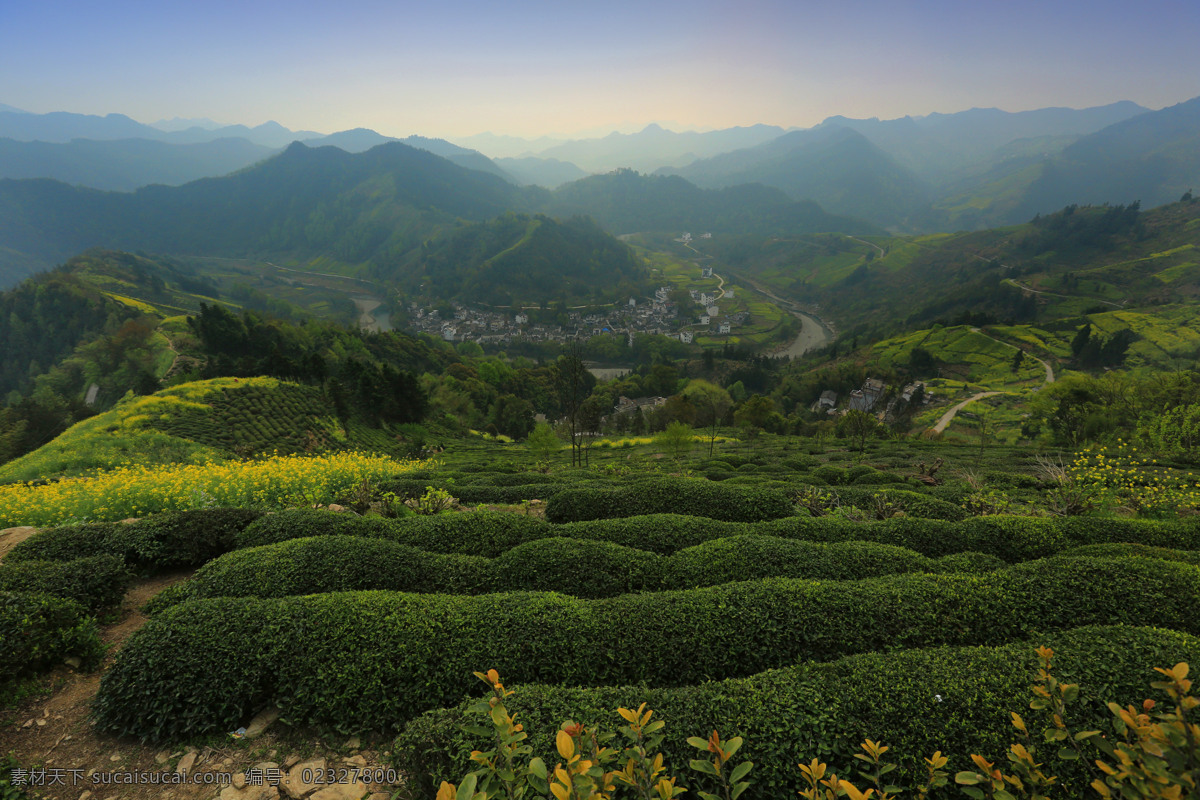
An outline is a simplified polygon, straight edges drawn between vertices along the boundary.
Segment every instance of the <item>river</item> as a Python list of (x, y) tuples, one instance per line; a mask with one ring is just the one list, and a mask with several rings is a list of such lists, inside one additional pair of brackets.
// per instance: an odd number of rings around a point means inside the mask
[(360, 312), (359, 323), (361, 328), (374, 332), (381, 332), (393, 330), (390, 324), (390, 314), (386, 311), (376, 311), (382, 304), (382, 300), (371, 296), (356, 296), (351, 298)]

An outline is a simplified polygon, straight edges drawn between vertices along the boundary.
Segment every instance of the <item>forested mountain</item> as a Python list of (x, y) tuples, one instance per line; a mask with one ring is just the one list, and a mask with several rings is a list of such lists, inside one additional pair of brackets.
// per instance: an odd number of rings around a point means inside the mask
[(125, 195), (76, 188), (50, 181), (0, 181), (0, 246), (35, 258), (46, 265), (92, 246), (171, 253), (308, 259), (319, 256), (347, 266), (397, 259), (439, 227), (460, 219), (481, 220), (532, 206), (540, 196), (532, 190), (522, 190), (496, 176), (459, 167), (431, 153), (399, 143), (389, 143), (355, 155), (333, 147), (310, 148), (296, 142), (278, 156), (230, 176), (200, 180), (181, 187), (150, 186)]
[(753, 184), (710, 190), (702, 189), (680, 177), (643, 175), (631, 170), (619, 170), (608, 174), (591, 176), (560, 187), (543, 207), (547, 212), (560, 216), (589, 215), (614, 233), (650, 231), (703, 231), (738, 233), (790, 234), (834, 230), (855, 233), (877, 232), (878, 228), (860, 220), (829, 214), (814, 202), (795, 202), (779, 189)]
[(921, 117), (905, 117), (891, 120), (855, 119), (837, 116), (826, 119), (818, 128), (849, 128), (863, 135), (899, 164), (939, 191), (949, 183), (980, 171), (993, 160), (996, 151), (1020, 140), (1084, 136), (1148, 111), (1135, 103), (1124, 101), (1108, 105), (1084, 109), (1046, 108), (1021, 112), (1007, 112), (993, 108), (975, 108), (952, 114), (931, 114)]
[(572, 163), (550, 158), (530, 157), (520, 158), (498, 158), (495, 163), (508, 174), (512, 175), (520, 185), (535, 185), (553, 189), (566, 183), (586, 177), (587, 173)]
[(862, 218), (882, 226), (903, 226), (924, 215), (930, 196), (929, 190), (918, 177), (898, 164), (861, 134), (847, 128), (823, 127), (817, 129), (791, 132), (757, 147), (716, 156), (670, 172), (680, 175), (702, 187), (713, 188), (749, 183), (760, 183), (781, 189), (796, 200), (809, 200), (834, 213)]
[(272, 148), (284, 147), (293, 141), (314, 138), (322, 135), (311, 131), (292, 131), (272, 121), (256, 126), (235, 125), (211, 127), (194, 126), (180, 131), (165, 131), (153, 126), (140, 123), (122, 114), (110, 114), (103, 116), (58, 112), (39, 114), (0, 109), (0, 137), (23, 141), (66, 143), (75, 139), (112, 140), (137, 138), (182, 144), (193, 144), (227, 138), (243, 138), (256, 144)]
[(698, 159), (737, 149), (752, 147), (775, 138), (784, 133), (783, 128), (761, 124), (700, 133), (691, 131), (675, 132), (667, 130), (656, 124), (650, 124), (637, 133), (625, 134), (614, 132), (602, 138), (569, 141), (537, 152), (537, 156), (568, 161), (590, 171), (606, 171), (621, 168), (651, 171), (663, 166), (681, 166)]
[(415, 291), (424, 284), (424, 293), (485, 305), (509, 306), (519, 302), (560, 300), (569, 305), (623, 301), (633, 294), (647, 293), (649, 275), (630, 249), (584, 217), (560, 221), (545, 216), (507, 215), (488, 222), (448, 231), (424, 242), (394, 273), (386, 275)]
[(104, 190), (129, 191), (151, 184), (179, 185), (205, 177), (224, 175), (246, 167), (273, 155), (276, 150), (237, 137), (193, 144), (174, 144), (144, 139), (100, 140), (76, 139), (68, 143), (23, 142), (0, 138), (0, 177), (17, 179), (46, 178), (70, 184)]
[(869, 242), (834, 236), (758, 242), (739, 241), (718, 252), (735, 270), (768, 281), (778, 289), (822, 305), (842, 329), (867, 336), (888, 334), (941, 321), (974, 324), (993, 322), (1028, 323), (1089, 309), (1114, 310), (1130, 307), (1194, 301), (1200, 294), (1200, 273), (1195, 264), (1195, 226), (1200, 224), (1200, 202), (1187, 200), (1143, 212), (1136, 204), (1086, 207), (1071, 206), (1023, 225), (940, 236), (875, 238)]

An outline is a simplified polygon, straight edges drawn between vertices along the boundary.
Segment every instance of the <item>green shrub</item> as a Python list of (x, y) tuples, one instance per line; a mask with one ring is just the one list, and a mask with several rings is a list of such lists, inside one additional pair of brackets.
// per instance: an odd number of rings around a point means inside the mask
[(28, 560), (47, 561), (67, 561), (99, 555), (117, 555), (125, 559), (127, 555), (131, 555), (121, 542), (120, 532), (125, 526), (121, 523), (92, 523), (77, 525), (55, 527), (39, 531), (12, 548), (5, 558), (7, 564)]
[(838, 486), (849, 484), (851, 479), (847, 470), (827, 464), (812, 470), (813, 476), (820, 479), (829, 485)]
[(75, 601), (40, 593), (0, 591), (0, 684), (54, 666), (69, 657), (79, 658), (84, 667), (94, 667), (103, 653), (95, 621)]
[(1200, 551), (1173, 549), (1133, 543), (1102, 543), (1075, 547), (1063, 551), (1060, 555), (1068, 557), (1077, 556), (1103, 558), (1136, 557), (1154, 558), (1196, 565), (1200, 565)]
[(933, 560), (931, 571), (949, 573), (981, 574), (1005, 568), (1009, 565), (997, 556), (974, 552), (964, 552), (947, 555)]
[(855, 477), (852, 481), (852, 485), (882, 485), (900, 483), (904, 483), (904, 478), (893, 473), (878, 471), (874, 471)]
[(759, 535), (743, 535), (712, 540), (680, 551), (667, 560), (666, 578), (672, 588), (689, 588), (776, 577), (834, 580), (848, 580), (930, 570), (932, 561), (910, 550), (876, 543), (855, 541), (824, 544)]
[(202, 567), (192, 580), (159, 594), (146, 608), (152, 614), (190, 599), (221, 597), (274, 597), (358, 590), (386, 590), (423, 593), (474, 594), (504, 591), (554, 591), (582, 598), (604, 598), (632, 592), (695, 588), (731, 582), (776, 577), (846, 580), (913, 572), (987, 571), (940, 563), (903, 548), (866, 542), (823, 544), (752, 535), (742, 535), (710, 541), (666, 556), (600, 540), (549, 538), (523, 543), (490, 560), (476, 556), (429, 553), (387, 540), (334, 536), (300, 539), (227, 553)]
[(848, 505), (853, 505), (865, 508), (869, 506), (875, 496), (881, 496), (902, 505), (907, 516), (929, 519), (941, 519), (955, 521), (965, 519), (968, 515), (962, 507), (921, 493), (898, 488), (870, 489), (854, 486), (852, 487), (840, 487), (835, 490), (842, 503)]
[(782, 461), (782, 465), (794, 471), (805, 471), (820, 466), (820, 460), (814, 457), (805, 455), (796, 455)]
[(91, 613), (120, 604), (131, 577), (121, 557), (107, 554), (82, 558), (71, 561), (20, 561), (0, 564), (0, 592), (42, 593), (75, 601)]
[(267, 598), (341, 591), (377, 589), (426, 593), (473, 594), (489, 591), (490, 560), (476, 556), (437, 554), (387, 540), (335, 535), (291, 540), (264, 546), (233, 551), (215, 559), (197, 571), (194, 577), (171, 592), (161, 594), (146, 607), (153, 614), (187, 599), (218, 597), (258, 597)]
[(502, 485), (480, 484), (462, 485), (453, 488), (454, 495), (464, 504), (484, 503), (497, 504), (514, 504), (533, 499), (547, 499), (568, 488), (569, 484), (557, 483), (551, 484), (541, 483)]
[(604, 541), (661, 554), (670, 554), (687, 547), (691, 547), (713, 539), (744, 534), (751, 531), (752, 526), (746, 524), (678, 514), (654, 514), (621, 518), (589, 520), (550, 526), (551, 534), (574, 539)]
[(308, 508), (294, 508), (265, 515), (242, 530), (235, 538), (234, 544), (237, 549), (275, 543), (291, 539), (315, 536), (343, 535), (387, 538), (387, 532), (393, 528), (396, 521), (372, 517), (366, 518), (347, 513)]
[[(1085, 627), (995, 647), (951, 647), (858, 655), (824, 663), (807, 663), (740, 678), (674, 688), (617, 687), (572, 688), (555, 685), (521, 684), (507, 703), (529, 734), (534, 755), (556, 764), (555, 734), (564, 720), (610, 729), (621, 722), (612, 709), (646, 704), (667, 724), (662, 748), (667, 768), (679, 772), (696, 753), (685, 739), (717, 729), (725, 736), (739, 735), (746, 740), (737, 757), (753, 760), (752, 785), (742, 798), (758, 800), (795, 796), (803, 781), (796, 762), (827, 761), (836, 775), (854, 775), (862, 765), (854, 757), (865, 738), (886, 743), (899, 767), (894, 782), (907, 783), (925, 776), (922, 759), (940, 750), (950, 758), (949, 772), (974, 768), (968, 754), (981, 753), (1000, 762), (1013, 734), (1009, 710), (1026, 708), (1038, 661), (1033, 645), (1044, 644), (1054, 648), (1057, 678), (1080, 685), (1080, 699), (1069, 722), (1078, 729), (1105, 729), (1113, 716), (1103, 701), (1134, 702), (1145, 696), (1146, 682), (1156, 676), (1147, 666), (1200, 659), (1200, 638), (1151, 628)], [(462, 729), (475, 721), (466, 704), (430, 712), (410, 722), (393, 744), (395, 766), (411, 778), (415, 796), (432, 797), (440, 780), (457, 780), (468, 768), (472, 749), (486, 749), (486, 741)], [(1088, 779), (1077, 761), (1065, 761), (1046, 748), (1050, 771), (1064, 780), (1061, 797), (1086, 797)]]
[[(261, 706), (275, 702), (290, 723), (332, 726), (343, 732), (400, 723), (430, 708), (457, 703), (474, 688), (473, 667), (488, 662), (517, 682), (543, 681), (575, 685), (687, 685), (711, 679), (745, 676), (809, 659), (826, 660), (864, 652), (947, 645), (994, 645), (1023, 638), (1032, 624), (1044, 632), (1091, 624), (1149, 624), (1195, 634), (1200, 628), (1193, 601), (1200, 591), (1200, 569), (1156, 560), (1058, 558), (979, 575), (904, 575), (849, 582), (772, 579), (683, 591), (623, 595), (601, 600), (581, 600), (553, 593), (516, 592), (469, 597), (372, 592), (325, 594), (283, 599), (216, 599), (185, 602), (152, 619), (128, 641), (102, 682), (95, 706), (101, 732), (170, 739), (234, 728)], [(879, 701), (874, 693), (857, 698), (865, 707)]]
[(257, 510), (233, 508), (212, 508), (162, 513), (131, 523), (108, 523), (58, 527), (39, 532), (15, 547), (5, 559), (9, 562), (27, 560), (69, 560), (103, 554), (118, 556), (131, 566), (150, 571), (158, 571), (199, 565), (232, 548), (240, 532), (263, 514)]
[(493, 557), (523, 542), (554, 535), (549, 525), (538, 518), (502, 512), (470, 512), (408, 517), (394, 520), (362, 517), (313, 509), (292, 509), (264, 517), (248, 527), (237, 537), (236, 546), (243, 548), (314, 536), (339, 535), (386, 539), (436, 553), (458, 553)]
[(553, 523), (687, 511), (692, 515), (727, 521), (754, 522), (791, 516), (795, 513), (794, 506), (783, 492), (767, 489), (733, 487), (701, 479), (681, 479), (659, 478), (642, 480), (628, 487), (610, 490), (592, 489), (570, 489), (562, 491), (547, 502), (546, 518)]

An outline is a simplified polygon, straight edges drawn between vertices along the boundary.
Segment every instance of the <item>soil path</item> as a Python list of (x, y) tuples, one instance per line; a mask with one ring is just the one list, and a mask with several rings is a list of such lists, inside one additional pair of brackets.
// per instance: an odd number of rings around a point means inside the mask
[(951, 408), (943, 415), (932, 429), (932, 433), (941, 434), (952, 421), (958, 412), (974, 401), (993, 396), (1003, 394), (1004, 392), (990, 391), (979, 393), (957, 404)]

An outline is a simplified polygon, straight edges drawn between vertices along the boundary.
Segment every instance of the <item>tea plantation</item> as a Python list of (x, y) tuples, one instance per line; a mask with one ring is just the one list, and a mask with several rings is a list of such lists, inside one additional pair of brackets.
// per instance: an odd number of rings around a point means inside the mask
[[(1138, 518), (1108, 514), (1050, 516), (1037, 505), (1052, 490), (1014, 452), (993, 457), (983, 470), (1008, 499), (1003, 509), (962, 479), (923, 480), (909, 451), (876, 451), (870, 465), (833, 462), (825, 453), (760, 452), (673, 465), (535, 471), (511, 463), (405, 466), (338, 496), (361, 513), (304, 507), (207, 508), (151, 514), (137, 521), (49, 526), (14, 547), (0, 564), (0, 663), (9, 678), (35, 674), (69, 658), (94, 666), (100, 655), (95, 618), (119, 603), (129, 580), (183, 568), (195, 574), (150, 601), (148, 622), (126, 643), (102, 679), (92, 715), (99, 732), (155, 743), (193, 742), (237, 728), (265, 707), (277, 706), (286, 725), (342, 734), (387, 733), (412, 797), (432, 797), (442, 779), (458, 781), (490, 739), (471, 726), (470, 701), (486, 689), (472, 673), (494, 668), (517, 688), (512, 701), (536, 754), (554, 764), (557, 727), (565, 720), (616, 730), (615, 709), (647, 703), (666, 723), (662, 749), (676, 774), (695, 753), (687, 737), (745, 737), (740, 756), (756, 763), (747, 798), (794, 797), (802, 779), (796, 765), (817, 758), (850, 775), (863, 739), (887, 741), (896, 755), (895, 783), (910, 784), (923, 774), (922, 759), (941, 749), (952, 772), (969, 768), (972, 752), (1000, 760), (1013, 736), (1010, 711), (1026, 710), (1040, 644), (1055, 648), (1058, 675), (1081, 686), (1070, 724), (1077, 730), (1105, 728), (1111, 717), (1104, 701), (1139, 702), (1160, 666), (1200, 662), (1200, 524), (1188, 517)], [(1085, 765), (1047, 750), (1039, 753), (1068, 796), (1081, 796), (1090, 777)], [(459, 498), (456, 510), (416, 515), (401, 501), (440, 490)], [(311, 413), (296, 396), (296, 414)]]

